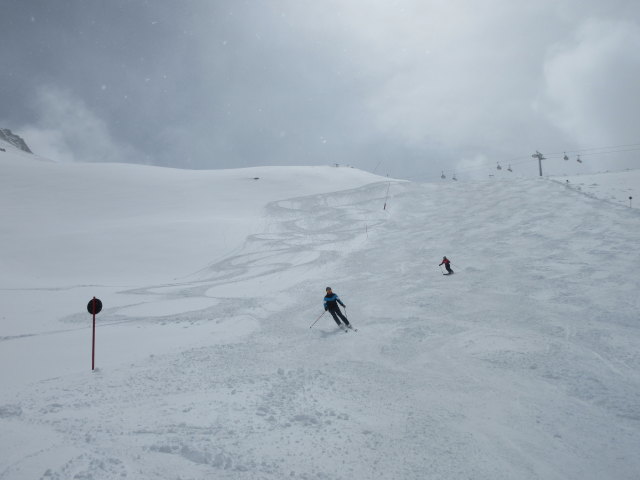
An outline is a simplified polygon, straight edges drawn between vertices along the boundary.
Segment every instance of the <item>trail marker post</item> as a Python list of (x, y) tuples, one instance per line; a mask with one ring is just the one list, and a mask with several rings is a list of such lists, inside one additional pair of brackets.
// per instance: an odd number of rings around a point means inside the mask
[(93, 322), (92, 345), (92, 372), (95, 368), (95, 348), (96, 326), (96, 316), (102, 309), (102, 302), (94, 296), (92, 300), (90, 300), (87, 306), (88, 312), (93, 315)]

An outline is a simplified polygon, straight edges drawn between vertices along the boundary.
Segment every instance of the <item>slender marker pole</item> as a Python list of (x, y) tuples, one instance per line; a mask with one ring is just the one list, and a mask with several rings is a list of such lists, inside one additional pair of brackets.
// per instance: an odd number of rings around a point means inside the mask
[(96, 297), (94, 296), (92, 301), (93, 323), (92, 347), (92, 372), (95, 368), (95, 349), (96, 317)]
[(389, 181), (384, 203), (383, 210), (386, 210), (387, 203), (389, 195), (390, 183), (390, 181)]

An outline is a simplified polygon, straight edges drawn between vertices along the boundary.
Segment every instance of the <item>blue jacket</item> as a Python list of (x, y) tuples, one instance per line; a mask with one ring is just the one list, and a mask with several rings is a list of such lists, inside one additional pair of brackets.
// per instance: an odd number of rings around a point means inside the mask
[(334, 311), (339, 309), (337, 303), (338, 305), (338, 303), (344, 307), (345, 307), (344, 303), (340, 300), (337, 294), (333, 293), (332, 294), (324, 297), (324, 306), (325, 310), (332, 310)]

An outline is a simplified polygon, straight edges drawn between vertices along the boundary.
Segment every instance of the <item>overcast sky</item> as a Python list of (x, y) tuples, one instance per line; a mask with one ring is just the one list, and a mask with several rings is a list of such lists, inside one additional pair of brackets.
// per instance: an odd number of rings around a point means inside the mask
[[(0, 126), (21, 134), (35, 153), (62, 161), (120, 161), (186, 168), (229, 168), (262, 165), (346, 164), (398, 177), (429, 181), (456, 172), (460, 179), (496, 173), (497, 162), (524, 175), (537, 175), (537, 162), (530, 157), (537, 149), (548, 155), (581, 149), (583, 164), (552, 157), (544, 163), (545, 174), (640, 167), (640, 2), (636, 0), (281, 0), (266, 1), (2, 0), (0, 31)], [(628, 149), (622, 153), (599, 153)]]

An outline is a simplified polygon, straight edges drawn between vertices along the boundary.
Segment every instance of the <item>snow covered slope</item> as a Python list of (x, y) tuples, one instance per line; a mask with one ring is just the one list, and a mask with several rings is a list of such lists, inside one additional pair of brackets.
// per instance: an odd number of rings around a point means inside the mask
[(585, 194), (597, 198), (610, 202), (627, 206), (634, 208), (640, 208), (640, 170), (628, 170), (617, 172), (609, 172), (597, 174), (559, 177), (553, 177), (554, 180), (564, 183), (568, 187)]
[(267, 167), (212, 171), (191, 171), (124, 164), (77, 164), (45, 162), (33, 156), (12, 154), (8, 151), (0, 156), (3, 175), (0, 196), (5, 229), (0, 232), (4, 270), (0, 275), (0, 286), (48, 286), (53, 282), (63, 286), (79, 284), (124, 282), (129, 285), (167, 280), (187, 274), (241, 246), (247, 235), (265, 230), (270, 220), (263, 208), (268, 202), (284, 198), (351, 188), (385, 179), (356, 169), (323, 167)]
[[(0, 479), (134, 478), (139, 479), (574, 479), (635, 479), (640, 469), (640, 395), (638, 239), (640, 224), (639, 210), (597, 199), (547, 179), (423, 185), (392, 181), (348, 169), (275, 169), (217, 172), (190, 172), (120, 165), (30, 165), (1, 158), (3, 207), (0, 360), (2, 364), (0, 407)], [(322, 312), (322, 297), (328, 284), (340, 295), (358, 332), (343, 333), (325, 314), (311, 330), (309, 326)], [(85, 305), (94, 294), (106, 305), (98, 318), (97, 371), (90, 371), (90, 318)], [(443, 254), (451, 258), (456, 275), (444, 277), (438, 265)], [(100, 245), (95, 275), (86, 243)], [(76, 257), (81, 267), (57, 271)], [(50, 247), (55, 259), (39, 251)]]

